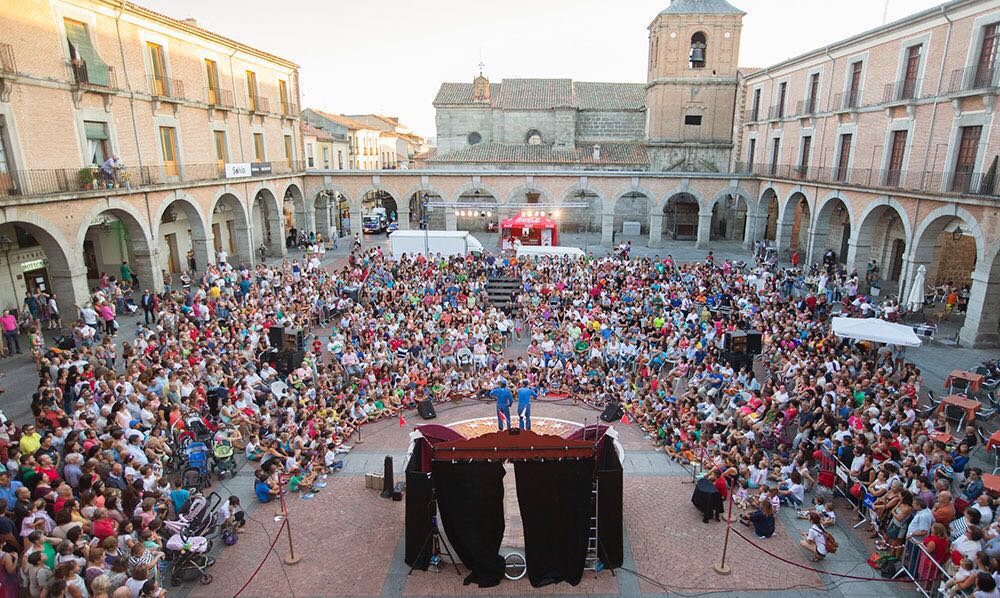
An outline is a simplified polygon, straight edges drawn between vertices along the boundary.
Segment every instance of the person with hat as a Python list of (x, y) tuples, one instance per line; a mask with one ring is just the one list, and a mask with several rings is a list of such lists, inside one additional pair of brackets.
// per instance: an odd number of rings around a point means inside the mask
[(517, 398), (518, 404), (517, 411), (519, 415), (519, 428), (529, 430), (531, 429), (530, 414), (531, 400), (538, 397), (538, 393), (530, 387), (527, 379), (523, 379), (520, 387), (517, 392)]
[(490, 396), (496, 401), (496, 405), (498, 416), (498, 430), (503, 430), (511, 427), (510, 412), (510, 407), (513, 402), (513, 396), (511, 392), (507, 387), (507, 382), (502, 377), (499, 381), (499, 386), (490, 392)]

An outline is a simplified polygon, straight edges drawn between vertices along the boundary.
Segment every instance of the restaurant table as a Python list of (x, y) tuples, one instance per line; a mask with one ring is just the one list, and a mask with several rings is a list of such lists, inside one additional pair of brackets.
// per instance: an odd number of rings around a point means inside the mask
[(949, 406), (953, 406), (966, 410), (965, 423), (972, 423), (976, 417), (976, 413), (982, 406), (979, 401), (960, 395), (950, 395), (942, 400), (938, 408), (938, 413), (943, 411)]
[(994, 447), (1000, 447), (1000, 429), (992, 434), (988, 439), (986, 446), (987, 451), (993, 450)]
[(984, 473), (981, 478), (983, 482), (984, 488), (987, 493), (995, 497), (1000, 496), (1000, 475)]
[[(947, 445), (952, 441), (953, 437), (952, 435), (945, 432), (938, 432), (930, 435), (930, 439), (937, 442), (941, 442)], [(1000, 439), (997, 440), (1000, 442)]]
[(956, 369), (950, 372), (945, 382), (944, 386), (950, 389), (956, 380), (964, 380), (968, 382), (968, 391), (972, 393), (978, 392), (980, 390), (984, 377), (983, 375), (963, 370)]

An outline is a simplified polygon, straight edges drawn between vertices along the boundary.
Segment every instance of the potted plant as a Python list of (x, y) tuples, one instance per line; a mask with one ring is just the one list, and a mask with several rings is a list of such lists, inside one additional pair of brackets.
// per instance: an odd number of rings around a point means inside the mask
[(81, 183), (84, 189), (89, 190), (93, 188), (96, 178), (94, 171), (90, 167), (81, 168), (78, 174)]

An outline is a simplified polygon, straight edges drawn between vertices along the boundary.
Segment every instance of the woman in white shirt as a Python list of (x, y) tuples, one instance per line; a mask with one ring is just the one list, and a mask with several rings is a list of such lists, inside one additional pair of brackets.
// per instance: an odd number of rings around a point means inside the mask
[(824, 530), (821, 524), (820, 515), (813, 510), (809, 515), (811, 525), (807, 533), (803, 534), (804, 538), (800, 541), (800, 545), (810, 551), (814, 562), (822, 560), (827, 555), (826, 540)]

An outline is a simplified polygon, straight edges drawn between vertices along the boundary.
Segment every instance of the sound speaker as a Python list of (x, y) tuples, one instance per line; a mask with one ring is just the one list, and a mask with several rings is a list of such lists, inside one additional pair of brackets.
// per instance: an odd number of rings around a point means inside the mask
[(284, 328), (278, 325), (276, 325), (269, 328), (268, 332), (268, 336), (271, 347), (280, 351), (284, 349)]
[(750, 330), (746, 332), (746, 351), (748, 354), (755, 355), (760, 354), (762, 349), (762, 333), (754, 330)]
[(295, 329), (288, 328), (290, 329), (285, 329), (283, 349), (294, 351), (304, 351), (305, 347), (305, 343), (303, 330), (301, 328)]
[(391, 499), (396, 502), (402, 501), (402, 497), (405, 486), (405, 482), (401, 481), (395, 484), (392, 491), (391, 495)]
[(393, 477), (393, 456), (387, 455), (384, 460), (383, 487), (382, 491), (379, 495), (383, 498), (391, 498), (393, 493), (394, 484)]
[(350, 299), (356, 303), (360, 303), (359, 299), (360, 295), (358, 287), (350, 286), (343, 287), (341, 292), (342, 296), (346, 297)]
[(747, 342), (747, 336), (745, 332), (740, 330), (725, 333), (723, 346), (724, 350), (735, 353), (742, 353), (746, 352)]
[(752, 364), (752, 355), (746, 353), (724, 352), (720, 355), (720, 359), (724, 362), (728, 363), (734, 370), (738, 370), (744, 367), (750, 367)]
[(619, 402), (615, 402), (607, 405), (606, 407), (600, 416), (600, 419), (609, 422), (620, 420), (624, 413)]
[(277, 356), (275, 369), (282, 378), (287, 377), (292, 371), (300, 366), (305, 356), (304, 351), (295, 351), (286, 350), (278, 352)]
[(421, 418), (425, 420), (436, 418), (436, 414), (433, 403), (430, 399), (426, 399), (419, 402), (417, 408), (418, 413)]

